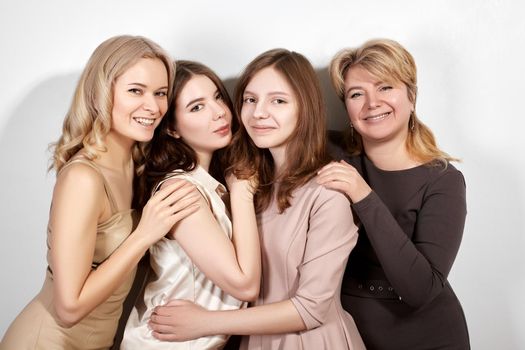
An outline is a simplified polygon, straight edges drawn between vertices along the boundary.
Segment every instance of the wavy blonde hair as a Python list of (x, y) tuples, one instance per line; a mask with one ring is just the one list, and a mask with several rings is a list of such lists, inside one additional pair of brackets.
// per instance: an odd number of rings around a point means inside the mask
[[(415, 62), (411, 54), (401, 45), (395, 41), (387, 39), (375, 39), (366, 42), (359, 47), (343, 49), (335, 55), (330, 64), (329, 70), (332, 84), (339, 98), (344, 102), (346, 97), (344, 82), (345, 76), (350, 68), (358, 66), (364, 69), (379, 80), (390, 83), (403, 83), (407, 88), (408, 98), (415, 108), (417, 95), (417, 71)], [(432, 163), (437, 161), (446, 165), (448, 161), (459, 161), (438, 148), (432, 131), (423, 123), (419, 119), (414, 111), (411, 115), (407, 127), (409, 131), (406, 146), (408, 153), (416, 159), (424, 163)], [(349, 151), (353, 156), (363, 153), (362, 137), (354, 129), (352, 138), (347, 140)]]
[[(168, 76), (169, 93), (171, 92), (174, 78), (174, 69), (169, 56), (159, 45), (149, 39), (140, 36), (120, 35), (106, 40), (97, 47), (88, 61), (77, 84), (71, 105), (63, 123), (62, 134), (57, 142), (50, 145), (53, 154), (51, 167), (58, 173), (74, 154), (83, 149), (87, 158), (92, 159), (97, 158), (99, 152), (105, 152), (104, 139), (111, 129), (111, 115), (113, 107), (113, 87), (116, 79), (141, 58), (160, 59), (165, 66)], [(144, 145), (137, 143), (133, 150), (133, 156), (137, 164), (141, 163)]]

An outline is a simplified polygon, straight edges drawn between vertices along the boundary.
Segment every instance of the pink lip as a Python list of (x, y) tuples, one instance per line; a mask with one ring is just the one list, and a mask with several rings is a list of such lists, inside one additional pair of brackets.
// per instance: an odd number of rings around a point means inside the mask
[(266, 131), (274, 129), (275, 128), (271, 126), (259, 125), (252, 125), (251, 128), (256, 130), (257, 131)]
[(225, 134), (229, 133), (230, 129), (229, 123), (225, 125), (220, 127), (213, 131), (215, 133), (221, 134)]

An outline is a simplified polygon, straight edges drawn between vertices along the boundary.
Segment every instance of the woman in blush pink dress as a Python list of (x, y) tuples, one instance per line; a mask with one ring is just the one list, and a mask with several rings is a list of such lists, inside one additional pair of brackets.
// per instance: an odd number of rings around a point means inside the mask
[(357, 228), (354, 224), (351, 210), (346, 197), (337, 191), (329, 190), (316, 183), (315, 176), (318, 170), (329, 161), (325, 152), (325, 113), (320, 88), (314, 69), (303, 55), (283, 49), (276, 49), (261, 54), (248, 65), (239, 80), (235, 94), (235, 109), (241, 120), (240, 130), (235, 134), (230, 152), (233, 170), (238, 177), (257, 175), (259, 184), (255, 199), (262, 254), (262, 277), (260, 294), (252, 306), (246, 309), (229, 311), (209, 311), (186, 300), (175, 300), (155, 310), (149, 324), (158, 339), (178, 341), (216, 334), (244, 334), (241, 349), (365, 349), (351, 315), (343, 310), (340, 300), (341, 281), (348, 256), (357, 241)]

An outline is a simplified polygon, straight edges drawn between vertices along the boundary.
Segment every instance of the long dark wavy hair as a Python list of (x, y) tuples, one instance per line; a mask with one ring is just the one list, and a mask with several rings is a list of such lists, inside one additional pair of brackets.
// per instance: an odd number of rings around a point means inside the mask
[[(183, 60), (174, 61), (175, 68), (175, 81), (173, 87), (172, 96), (167, 113), (155, 131), (154, 135), (145, 152), (146, 154), (143, 170), (135, 179), (134, 208), (141, 209), (149, 199), (153, 189), (166, 175), (175, 170), (191, 171), (195, 169), (198, 164), (198, 157), (195, 151), (181, 138), (174, 138), (168, 133), (176, 130), (176, 102), (181, 92), (192, 76), (201, 75), (208, 77), (215, 85), (221, 94), (226, 105), (233, 114), (233, 107), (231, 99), (222, 81), (212, 70), (201, 63)], [(224, 184), (224, 177), (225, 161), (224, 150), (217, 150), (211, 160), (209, 172), (216, 179)], [(231, 126), (233, 132), (237, 131), (238, 125), (237, 118), (233, 115)]]
[(298, 104), (298, 118), (296, 127), (289, 139), (286, 149), (286, 163), (285, 168), (277, 180), (275, 172), (273, 159), (269, 150), (258, 148), (250, 138), (241, 121), (239, 125), (239, 129), (234, 135), (232, 143), (228, 150), (228, 158), (231, 165), (228, 170), (234, 172), (239, 178), (245, 178), (257, 174), (259, 183), (255, 198), (255, 204), (257, 212), (262, 211), (268, 207), (271, 202), (275, 187), (275, 181), (279, 181), (277, 196), (278, 208), (281, 213), (290, 206), (290, 201), (293, 191), (303, 185), (316, 175), (317, 170), (330, 161), (325, 148), (326, 142), (326, 112), (319, 81), (314, 69), (308, 60), (302, 54), (284, 49), (274, 49), (263, 53), (254, 59), (245, 69), (237, 83), (234, 95), (234, 106), (236, 115), (240, 120), (244, 90), (253, 77), (264, 68), (271, 67), (281, 74), (291, 87)]

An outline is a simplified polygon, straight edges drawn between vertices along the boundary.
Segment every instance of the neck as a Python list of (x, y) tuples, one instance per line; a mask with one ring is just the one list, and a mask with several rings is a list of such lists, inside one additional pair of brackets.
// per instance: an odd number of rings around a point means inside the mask
[(276, 179), (281, 175), (286, 163), (286, 149), (285, 145), (277, 148), (271, 148), (269, 149), (273, 159), (274, 163), (275, 177)]
[(124, 139), (118, 137), (110, 131), (110, 133), (106, 136), (105, 141), (106, 152), (101, 152), (99, 155), (98, 162), (102, 165), (108, 168), (118, 170), (127, 171), (132, 163), (132, 148), (135, 142), (130, 142), (129, 139), (124, 140)]
[(383, 170), (391, 171), (408, 169), (420, 165), (421, 163), (412, 158), (408, 152), (406, 146), (406, 139), (400, 140), (393, 140), (389, 142), (379, 142), (375, 143), (371, 142), (363, 142), (364, 151), (369, 159), (373, 162), (375, 166)]
[(198, 165), (202, 167), (206, 172), (209, 172), (209, 168), (211, 163), (211, 158), (212, 160), (213, 153), (208, 152), (204, 152), (196, 151), (197, 156), (198, 160)]

